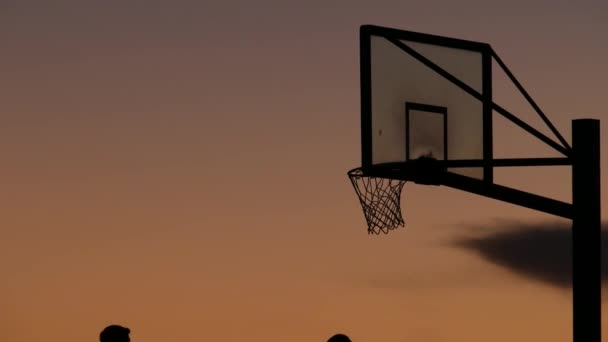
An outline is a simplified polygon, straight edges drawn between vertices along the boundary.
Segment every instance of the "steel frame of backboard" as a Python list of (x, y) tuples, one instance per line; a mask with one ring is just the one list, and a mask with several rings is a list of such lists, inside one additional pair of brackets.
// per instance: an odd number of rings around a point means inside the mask
[[(448, 172), (441, 172), (432, 182), (423, 184), (443, 185), (566, 218), (573, 220), (572, 239), (573, 279), (573, 342), (601, 342), (601, 275), (600, 144), (599, 120), (589, 119), (580, 119), (572, 121), (572, 148), (567, 142), (489, 44), (457, 39), (364, 24), (360, 30), (361, 134), (362, 170), (369, 175), (386, 178), (412, 180), (412, 173), (408, 171), (409, 162), (372, 165), (371, 68), (370, 37), (374, 35), (383, 37), (412, 57), (473, 97), (483, 103), (483, 160), (433, 160), (433, 168), (441, 170), (462, 167), (483, 167), (484, 179), (478, 180)], [(573, 195), (571, 204), (493, 183), (493, 167), (539, 166), (551, 166), (556, 165), (572, 165), (572, 185)], [(492, 148), (492, 116), (495, 111), (565, 156), (558, 158), (523, 158), (493, 159)], [(404, 40), (480, 52), (482, 56), (482, 92), (480, 93), (406, 44)], [(535, 129), (501, 106), (492, 101), (492, 59), (496, 62), (556, 137), (557, 142)]]
[[(372, 124), (371, 81), (371, 48), (370, 39), (371, 35), (383, 37), (408, 54), (470, 95), (483, 103), (483, 156), (484, 180), (492, 182), (492, 126), (493, 110), (567, 157), (571, 151), (571, 147), (521, 85), (512, 73), (493, 50), (489, 44), (394, 29), (369, 25), (363, 25), (360, 31), (360, 70), (361, 92), (361, 136), (362, 168), (372, 166), (372, 143), (371, 128)], [(406, 44), (402, 40), (425, 43), (440, 46), (472, 51), (481, 53), (482, 61), (483, 89), (480, 93)], [(558, 139), (560, 143), (556, 142), (520, 119), (501, 106), (492, 101), (492, 59), (494, 59)], [(539, 160), (533, 159), (531, 160), (521, 160), (523, 164), (528, 165)], [(460, 161), (454, 161), (456, 165), (446, 165), (450, 167), (458, 167)], [(543, 165), (547, 165), (545, 161), (540, 161)]]

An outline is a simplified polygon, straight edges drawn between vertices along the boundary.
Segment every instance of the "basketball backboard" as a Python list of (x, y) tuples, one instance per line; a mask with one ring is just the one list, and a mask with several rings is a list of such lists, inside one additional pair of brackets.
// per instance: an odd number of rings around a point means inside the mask
[[(488, 44), (442, 37), (369, 25), (364, 25), (360, 29), (361, 87), (362, 169), (389, 165), (399, 167), (421, 157), (428, 157), (444, 161), (448, 171), (480, 180), (492, 181), (492, 87), (491, 65), (492, 51)], [(458, 165), (458, 161), (466, 161), (475, 167)]]

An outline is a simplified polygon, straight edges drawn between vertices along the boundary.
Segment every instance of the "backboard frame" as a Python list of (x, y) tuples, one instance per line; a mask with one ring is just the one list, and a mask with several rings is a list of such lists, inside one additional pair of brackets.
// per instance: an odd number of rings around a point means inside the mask
[[(416, 32), (399, 30), (371, 25), (363, 25), (360, 29), (360, 65), (361, 99), (361, 166), (363, 170), (369, 170), (383, 165), (373, 164), (372, 160), (372, 81), (371, 40), (372, 36), (382, 37), (390, 41), (411, 56), (432, 69), (437, 66), (401, 41), (408, 41), (477, 52), (481, 54), (482, 82), (481, 98), (474, 97), (482, 103), (482, 159), (475, 163), (483, 168), (483, 181), (489, 183), (493, 183), (493, 169), (492, 165), (493, 151), (492, 124), (492, 113), (493, 109), (492, 94), (492, 50), (489, 44), (465, 40), (444, 37)], [(460, 87), (470, 88), (465, 83), (443, 70), (442, 75)], [(446, 165), (451, 165), (446, 158)], [(443, 140), (447, 143), (447, 137)]]

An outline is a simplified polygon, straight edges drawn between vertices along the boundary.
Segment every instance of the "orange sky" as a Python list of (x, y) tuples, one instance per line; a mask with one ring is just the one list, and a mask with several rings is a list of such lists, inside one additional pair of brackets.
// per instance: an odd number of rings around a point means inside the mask
[[(0, 233), (0, 341), (95, 341), (100, 330), (110, 322), (130, 326), (133, 341), (323, 341), (336, 332), (348, 333), (354, 341), (571, 341), (571, 299), (569, 291), (488, 261), (476, 252), (450, 243), (457, 238), (495, 233), (521, 223), (553, 221), (553, 217), (450, 189), (406, 184), (403, 205), (408, 227), (384, 236), (368, 236), (360, 207), (345, 172), (359, 164), (359, 104), (358, 29), (360, 24), (372, 24), (489, 42), (559, 129), (569, 139), (572, 118), (603, 118), (608, 54), (608, 6), (603, 1), (514, 1), (498, 3), (477, 0), (443, 1), (248, 1), (6, 1), (0, 4), (0, 39), (3, 43), (0, 77)], [(570, 201), (569, 169), (562, 167), (551, 173), (544, 169), (496, 173), (497, 181), (563, 200)], [(544, 146), (531, 145), (523, 134), (496, 120), (496, 156), (523, 157), (545, 155)], [(523, 109), (507, 90), (496, 100), (510, 109)], [(603, 158), (602, 180), (606, 183), (608, 166)]]

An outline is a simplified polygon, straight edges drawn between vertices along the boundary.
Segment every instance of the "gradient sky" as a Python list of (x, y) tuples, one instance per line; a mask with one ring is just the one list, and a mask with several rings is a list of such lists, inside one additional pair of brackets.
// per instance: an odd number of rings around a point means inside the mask
[[(543, 282), (450, 243), (453, 239), (495, 233), (523, 223), (555, 221), (554, 217), (451, 189), (405, 185), (403, 205), (408, 227), (384, 236), (368, 236), (360, 207), (345, 172), (359, 164), (359, 110), (358, 27), (364, 23), (489, 42), (563, 134), (568, 137), (573, 118), (603, 118), (606, 107), (608, 4), (604, 1), (426, 1), (290, 1), (80, 0), (30, 1), (4, 0), (0, 2), (0, 162), (0, 271), (0, 341), (95, 341), (100, 330), (110, 322), (130, 326), (133, 341), (323, 341), (336, 332), (348, 333), (354, 341), (571, 341), (570, 290)], [(563, 200), (571, 200), (568, 168), (497, 172), (497, 181)], [(547, 150), (497, 118), (495, 130), (497, 156), (544, 156)], [(509, 108), (522, 108), (505, 86), (497, 101)], [(608, 167), (603, 157), (602, 181), (606, 184)], [(606, 218), (608, 202), (604, 201), (601, 211)], [(608, 326), (608, 312), (605, 308), (603, 322)]]

